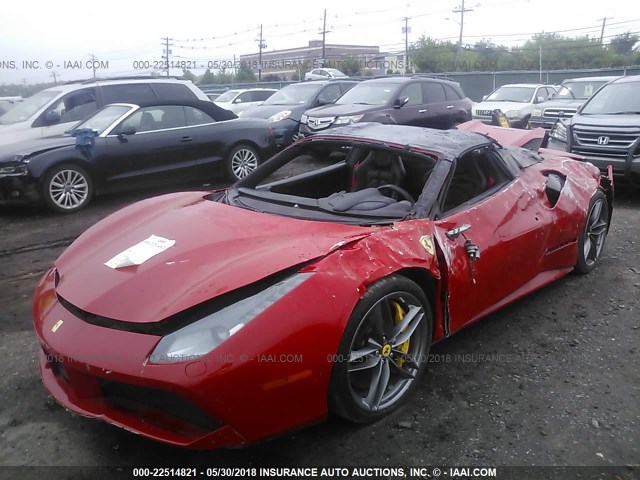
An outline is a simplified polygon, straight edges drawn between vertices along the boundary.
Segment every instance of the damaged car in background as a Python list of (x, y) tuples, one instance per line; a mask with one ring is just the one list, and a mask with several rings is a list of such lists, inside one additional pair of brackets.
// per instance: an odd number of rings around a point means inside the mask
[(154, 440), (190, 448), (245, 446), (325, 419), (330, 411), (352, 422), (373, 422), (409, 401), (424, 370), (430, 346), (525, 295), (573, 271), (584, 274), (593, 270), (601, 257), (612, 214), (613, 181), (589, 164), (571, 159), (569, 154), (518, 148), (543, 131), (520, 133), (484, 125), (484, 133), (364, 123), (335, 129), (298, 141), (225, 191), (175, 193), (144, 200), (120, 210), (90, 228), (59, 257), (38, 284), (34, 301), (34, 326), (40, 342), (40, 371), (45, 386), (57, 401), (76, 414), (97, 418)]

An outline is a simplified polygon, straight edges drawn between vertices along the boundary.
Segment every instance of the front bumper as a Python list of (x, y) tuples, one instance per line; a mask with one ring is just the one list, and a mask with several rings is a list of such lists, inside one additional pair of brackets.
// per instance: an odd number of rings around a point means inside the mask
[(25, 203), (33, 203), (39, 201), (40, 197), (36, 180), (29, 175), (25, 175), (23, 176), (0, 176), (0, 204)]
[[(43, 383), (52, 396), (68, 410), (84, 416), (99, 419), (150, 439), (177, 446), (198, 449), (243, 446), (321, 421), (327, 416), (327, 394), (331, 365), (327, 360), (327, 352), (336, 352), (342, 330), (334, 326), (322, 332), (322, 339), (313, 344), (318, 335), (312, 328), (295, 333), (304, 318), (291, 316), (291, 311), (301, 311), (297, 297), (272, 306), (272, 316), (266, 314), (252, 321), (252, 327), (269, 335), (238, 333), (202, 358), (171, 364), (152, 364), (148, 358), (162, 337), (95, 325), (74, 315), (67, 302), (61, 302), (55, 291), (56, 273), (53, 268), (43, 278), (36, 289), (33, 312), (35, 329), (41, 345), (40, 370)], [(323, 319), (330, 315), (331, 308), (313, 299), (309, 311)], [(316, 282), (309, 280), (300, 286), (304, 298), (312, 299), (320, 287)], [(274, 333), (273, 318), (277, 318), (281, 329)]]
[(294, 137), (297, 133), (299, 128), (299, 123), (291, 118), (270, 124), (273, 132), (273, 140), (275, 147), (279, 149), (287, 146), (294, 142)]

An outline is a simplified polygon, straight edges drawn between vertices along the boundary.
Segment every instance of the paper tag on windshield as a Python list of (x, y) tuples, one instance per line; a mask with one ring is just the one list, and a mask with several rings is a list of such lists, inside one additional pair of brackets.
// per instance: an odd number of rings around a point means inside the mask
[(104, 264), (107, 266), (114, 269), (130, 266), (135, 266), (140, 265), (154, 256), (166, 250), (175, 244), (175, 240), (166, 239), (155, 235), (152, 235), (143, 241), (118, 254)]

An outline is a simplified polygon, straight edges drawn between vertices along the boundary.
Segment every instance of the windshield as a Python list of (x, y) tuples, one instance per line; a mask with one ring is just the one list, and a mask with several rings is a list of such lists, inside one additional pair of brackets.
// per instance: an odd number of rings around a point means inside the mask
[(110, 105), (100, 110), (87, 119), (75, 126), (73, 130), (84, 128), (87, 128), (98, 132), (98, 135), (102, 134), (106, 128), (107, 128), (123, 115), (135, 107), (116, 105)]
[(620, 114), (627, 113), (640, 114), (640, 82), (617, 83), (610, 84), (605, 86), (594, 95), (589, 102), (585, 105), (580, 113), (588, 115), (593, 114)]
[[(319, 140), (305, 142), (288, 149), (264, 163), (262, 167), (250, 174), (223, 194), (212, 194), (208, 199), (255, 211), (303, 219), (363, 225), (387, 224), (407, 218), (424, 189), (436, 161), (433, 157), (420, 156), (398, 149), (377, 145)], [(382, 187), (372, 176), (383, 175), (385, 179)]]
[(268, 98), (262, 105), (295, 105), (308, 103), (316, 94), (321, 86), (315, 84), (311, 85), (307, 84), (297, 84), (293, 85), (289, 85), (278, 91)]
[(238, 90), (230, 90), (222, 94), (215, 99), (215, 102), (230, 102), (242, 91)]
[(564, 83), (559, 91), (555, 96), (555, 98), (562, 99), (587, 99), (608, 81), (576, 81), (574, 82), (568, 82)]
[(336, 101), (335, 104), (353, 104), (376, 105), (384, 105), (390, 103), (397, 88), (397, 84), (385, 83), (379, 83), (361, 83), (356, 85)]
[(342, 72), (339, 70), (331, 68), (326, 68), (325, 71), (334, 77), (346, 77), (346, 75)]
[(535, 88), (533, 87), (506, 87), (501, 87), (495, 91), (486, 98), (486, 101), (501, 101), (525, 103), (531, 103)]
[(7, 125), (25, 121), (32, 117), (37, 112), (54, 98), (58, 96), (61, 92), (56, 90), (45, 90), (35, 94), (16, 104), (8, 111), (4, 115), (0, 116), (0, 124)]

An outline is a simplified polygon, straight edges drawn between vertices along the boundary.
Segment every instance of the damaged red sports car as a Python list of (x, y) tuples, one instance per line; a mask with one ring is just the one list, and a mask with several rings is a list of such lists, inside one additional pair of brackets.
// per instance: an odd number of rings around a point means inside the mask
[(156, 440), (193, 449), (245, 445), (323, 420), (330, 411), (354, 422), (369, 422), (393, 411), (409, 398), (424, 368), (430, 345), (571, 271), (590, 272), (601, 256), (612, 213), (613, 181), (591, 164), (577, 161), (560, 152), (535, 152), (517, 146), (541, 141), (541, 132), (478, 127), (483, 133), (374, 124), (356, 124), (300, 141), (257, 168), (254, 172), (225, 191), (175, 193), (138, 202), (108, 217), (86, 231), (59, 258), (38, 284), (34, 304), (34, 324), (42, 346), (40, 365), (44, 384), (57, 401), (73, 412), (106, 421)]

